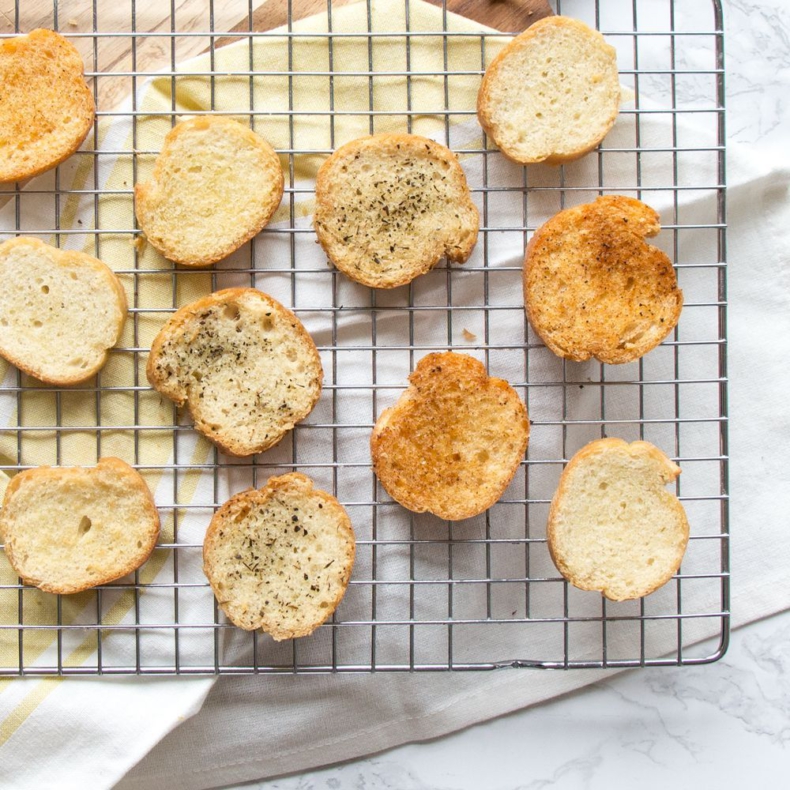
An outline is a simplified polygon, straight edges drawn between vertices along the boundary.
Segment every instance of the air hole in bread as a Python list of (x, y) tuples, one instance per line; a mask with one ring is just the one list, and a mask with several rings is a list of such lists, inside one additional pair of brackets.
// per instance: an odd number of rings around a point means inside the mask
[(142, 541), (138, 540), (137, 543), (137, 548), (142, 548)]
[(290, 348), (286, 352), (286, 358), (291, 362), (296, 362), (298, 355), (296, 349)]
[(78, 279), (78, 275), (77, 273), (72, 271), (72, 272), (69, 273), (69, 275), (72, 280), (76, 280)]
[(265, 317), (262, 321), (262, 328), (266, 331), (271, 331), (273, 328), (273, 322), (270, 317)]
[(33, 326), (36, 328), (41, 328), (42, 326), (43, 325), (41, 321), (36, 319), (36, 320), (33, 321)]
[(488, 450), (482, 450), (477, 453), (477, 462), (484, 463), (488, 461), (490, 457)]
[(201, 381), (203, 377), (202, 373), (198, 370), (193, 370), (191, 374), (194, 379), (199, 382)]
[(606, 490), (608, 487), (608, 483), (604, 481), (602, 481), (599, 485), (599, 489), (602, 490)]
[(78, 530), (80, 535), (83, 536), (87, 534), (92, 528), (92, 523), (91, 519), (87, 516), (83, 516), (79, 524)]
[(455, 453), (453, 453), (452, 457), (453, 461), (459, 462), (461, 459), (461, 454), (457, 452)]
[(202, 166), (200, 165), (193, 165), (188, 168), (188, 172), (193, 173), (197, 173), (202, 172)]
[(45, 294), (48, 294), (50, 290), (48, 285), (42, 285), (41, 288), (41, 292)]
[(240, 312), (238, 306), (231, 304), (225, 304), (222, 309), (222, 317), (231, 321), (237, 321), (240, 316)]

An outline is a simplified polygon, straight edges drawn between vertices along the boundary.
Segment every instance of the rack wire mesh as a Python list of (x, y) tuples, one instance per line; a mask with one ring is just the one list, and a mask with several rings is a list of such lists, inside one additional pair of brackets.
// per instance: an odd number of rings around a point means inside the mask
[[(389, 4), (384, 28), (375, 24), (383, 5), (367, 0), (352, 31), (340, 24), (349, 7), (326, 0), (326, 30), (299, 28), (300, 4), (288, 2), (281, 30), (261, 29), (253, 2), (197, 3), (154, 9), (138, 1), (17, 3), (0, 22), (2, 38), (42, 26), (59, 30), (81, 50), (98, 109), (93, 133), (69, 162), (29, 183), (0, 186), (0, 236), (34, 235), (63, 247), (79, 247), (111, 263), (128, 288), (131, 315), (124, 338), (97, 379), (75, 388), (45, 387), (10, 367), (0, 389), (0, 468), (10, 474), (43, 463), (88, 463), (113, 453), (136, 466), (155, 490), (164, 528), (149, 564), (132, 576), (75, 596), (53, 596), (23, 585), (4, 565), (0, 585), (0, 675), (273, 673), (609, 667), (697, 664), (716, 660), (726, 651), (729, 623), (723, 22), (720, 5), (676, 0), (558, 0), (555, 11), (587, 20), (617, 47), (622, 80), (637, 96), (597, 152), (563, 168), (521, 168), (507, 162), (475, 126), (474, 104), (457, 105), (455, 83), (477, 79), (508, 33), (458, 26), (446, 1), (432, 12), (437, 28), (418, 27), (426, 9), (415, 0)], [(251, 459), (228, 459), (196, 437), (188, 419), (152, 394), (143, 372), (153, 331), (191, 294), (238, 284), (258, 286), (293, 308), (316, 338), (326, 375), (321, 404), (276, 449)], [(679, 326), (669, 340), (638, 362), (622, 366), (563, 362), (548, 352), (526, 323), (520, 293), (521, 259), (526, 241), (542, 220), (558, 209), (614, 192), (633, 195), (662, 208), (661, 246), (673, 257), (687, 299)], [(360, 124), (359, 134), (395, 127), (405, 132), (428, 130), (461, 156), (482, 220), (476, 255), (463, 267), (445, 265), (394, 292), (377, 292), (351, 283), (317, 257), (305, 204), (313, 193), (301, 162), (319, 163), (349, 136), (341, 121)], [(404, 512), (378, 486), (367, 458), (367, 438), (378, 413), (397, 398), (420, 356), (448, 348), (475, 355), (524, 395), (533, 430), (528, 455), (503, 499), (482, 517), (455, 524)], [(335, 616), (308, 639), (276, 644), (265, 634), (239, 632), (221, 616), (200, 568), (201, 536), (212, 514), (230, 494), (292, 468), (302, 470), (347, 506), (358, 536), (358, 558), (349, 589)], [(106, 201), (133, 202), (133, 188), (160, 149), (141, 124), (161, 121), (160, 137), (185, 112), (176, 97), (188, 81), (200, 80), (209, 97), (190, 114), (221, 112), (245, 118), (266, 137), (278, 117), (283, 125), (276, 145), (287, 178), (279, 220), (210, 273), (175, 267), (141, 247), (134, 218)], [(549, 559), (545, 538), (547, 508), (564, 464), (587, 441), (607, 435), (654, 441), (684, 469), (677, 491), (689, 515), (693, 533), (682, 569), (665, 588), (640, 601), (615, 603), (567, 585)], [(152, 78), (170, 85), (164, 110), (144, 105), (141, 92)], [(260, 68), (256, 46), (285, 46), (283, 69)], [(405, 107), (392, 109), (378, 100), (395, 82), (405, 89)], [(326, 105), (299, 106), (301, 85), (313, 81)], [(246, 85), (247, 107), (222, 103), (229, 83)], [(326, 126), (326, 143), (303, 145), (302, 129), (318, 122)], [(323, 47), (325, 66), (302, 62), (303, 45)], [(271, 85), (283, 87), (284, 106), (266, 105)], [(365, 106), (345, 104), (344, 80), (358, 79), (351, 91)], [(474, 65), (456, 60), (458, 42), (476, 52)], [(349, 42), (363, 42), (366, 66), (353, 60)], [(438, 53), (441, 65), (425, 70), (425, 51)], [(229, 42), (238, 52), (234, 67), (222, 59)], [(435, 88), (432, 107), (421, 103), (426, 84)]]

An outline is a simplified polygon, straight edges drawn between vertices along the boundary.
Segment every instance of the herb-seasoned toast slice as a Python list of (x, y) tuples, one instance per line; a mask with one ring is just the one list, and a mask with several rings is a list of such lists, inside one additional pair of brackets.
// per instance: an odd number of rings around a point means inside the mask
[(204, 541), (204, 569), (221, 608), (234, 624), (246, 630), (261, 628), (277, 641), (309, 635), (336, 610), (348, 585), (355, 557), (355, 538), (348, 514), (334, 497), (313, 487), (313, 482), (301, 473), (271, 478), (261, 490), (251, 489), (235, 495), (218, 510), (211, 522)]
[(311, 338), (297, 317), (270, 296), (251, 288), (233, 288), (216, 292), (182, 308), (171, 317), (154, 340), (147, 366), (148, 380), (160, 393), (180, 406), (187, 406), (198, 430), (229, 455), (246, 456), (261, 452), (277, 444), (288, 431), (309, 414), (320, 396), (323, 372), (319, 354)]
[(445, 256), (451, 261), (461, 263), (468, 259), (477, 240), (479, 219), (465, 176), (456, 156), (447, 148), (427, 138), (405, 134), (380, 134), (351, 141), (334, 152), (319, 170), (316, 185), (316, 205), (314, 225), (319, 242), (334, 265), (355, 281), (374, 288), (391, 288), (405, 284), (430, 270)]

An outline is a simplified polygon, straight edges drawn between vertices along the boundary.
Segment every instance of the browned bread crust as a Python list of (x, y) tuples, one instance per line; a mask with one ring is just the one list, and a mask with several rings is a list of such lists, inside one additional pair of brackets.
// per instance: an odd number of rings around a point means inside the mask
[(327, 493), (314, 488), (311, 479), (297, 472), (270, 479), (261, 490), (250, 489), (235, 495), (220, 508), (212, 519), (204, 540), (204, 570), (221, 608), (234, 624), (246, 630), (261, 628), (277, 641), (309, 635), (332, 615), (343, 597), (349, 581), (355, 557), (355, 537), (349, 517), (338, 501)]
[(39, 174), (55, 167), (77, 150), (87, 135), (93, 123), (95, 108), (92, 93), (85, 81), (83, 62), (76, 48), (62, 36), (50, 30), (36, 29), (28, 34), (0, 41), (0, 183), (19, 181)]
[(115, 580), (136, 570), (147, 560), (154, 548), (159, 534), (160, 522), (151, 492), (140, 474), (118, 458), (108, 457), (100, 460), (95, 468), (69, 467), (41, 467), (23, 471), (14, 476), (5, 492), (0, 527), (9, 561), (24, 582), (51, 593), (72, 594)]
[(269, 221), (280, 204), (284, 188), (284, 176), (277, 154), (268, 142), (247, 127), (232, 119), (219, 116), (202, 116), (178, 124), (168, 133), (150, 180), (135, 185), (135, 208), (137, 219), (149, 242), (169, 260), (186, 266), (205, 267), (225, 258), (257, 234)]
[(332, 263), (352, 279), (373, 288), (391, 288), (405, 284), (430, 270), (445, 256), (452, 262), (463, 263), (468, 259), (477, 240), (479, 216), (457, 157), (447, 148), (427, 138), (406, 134), (380, 134), (351, 141), (337, 149), (321, 167), (317, 175), (314, 226), (319, 241)]
[(653, 209), (636, 199), (620, 196), (607, 196), (590, 203), (561, 211), (536, 231), (527, 247), (524, 272), (524, 296), (527, 315), (535, 331), (555, 354), (578, 362), (594, 357), (604, 363), (619, 364), (637, 359), (659, 344), (677, 325), (684, 300), (671, 261), (661, 250), (646, 243), (644, 238), (654, 236), (660, 231), (659, 216)]
[(682, 470), (653, 445), (643, 441), (629, 443), (617, 438), (608, 438), (589, 443), (574, 456), (564, 470), (550, 508), (547, 531), (549, 552), (560, 573), (573, 585), (584, 590), (599, 591), (612, 600), (619, 601), (643, 597), (664, 585), (677, 572), (685, 552), (689, 536), (689, 526), (682, 503), (664, 487), (676, 479)]
[(146, 368), (148, 380), (155, 389), (180, 406), (187, 406), (195, 422), (195, 428), (230, 455), (247, 456), (269, 449), (312, 410), (320, 395), (323, 373), (319, 354), (311, 338), (297, 317), (273, 298), (253, 288), (232, 288), (216, 292), (178, 310), (162, 328), (153, 343)]
[(415, 512), (430, 512), (444, 519), (459, 520), (477, 515), (493, 505), (502, 495), (518, 469), (528, 445), (529, 423), (526, 407), (515, 391), (506, 381), (488, 376), (482, 362), (463, 354), (446, 352), (429, 354), (421, 360), (409, 378), (410, 385), (395, 405), (381, 413), (371, 436), (371, 449), (374, 471), (386, 491), (403, 506)]

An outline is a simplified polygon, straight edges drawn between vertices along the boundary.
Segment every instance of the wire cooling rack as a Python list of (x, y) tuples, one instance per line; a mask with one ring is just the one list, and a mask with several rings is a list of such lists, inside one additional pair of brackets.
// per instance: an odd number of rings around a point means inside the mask
[[(148, 564), (132, 576), (76, 596), (53, 596), (22, 585), (4, 565), (0, 597), (0, 673), (8, 675), (271, 673), (654, 666), (705, 663), (724, 655), (729, 630), (723, 25), (720, 5), (678, 0), (557, 0), (555, 10), (597, 26), (617, 48), (622, 82), (636, 94), (597, 153), (562, 168), (520, 168), (507, 162), (475, 126), (474, 104), (454, 104), (456, 80), (478, 79), (506, 33), (458, 30), (447, 2), (432, 13), (439, 27), (417, 30), (417, 0), (389, 4), (388, 27), (374, 25), (382, 4), (368, 0), (353, 32), (340, 25), (343, 2), (325, 3), (329, 31), (304, 33), (299, 2), (283, 4), (283, 30), (261, 29), (253, 2), (164, 4), (164, 11), (136, 1), (17, 3), (0, 21), (2, 37), (40, 27), (58, 29), (80, 49), (98, 107), (94, 129), (79, 153), (59, 168), (26, 184), (0, 186), (1, 236), (34, 235), (63, 247), (80, 247), (113, 264), (131, 296), (127, 334), (95, 381), (70, 389), (45, 387), (10, 368), (0, 391), (2, 469), (9, 474), (40, 464), (88, 463), (112, 453), (139, 468), (155, 492), (163, 523), (162, 540)], [(228, 459), (196, 438), (189, 421), (150, 391), (143, 373), (152, 334), (193, 289), (206, 291), (237, 283), (261, 287), (295, 310), (316, 339), (325, 369), (325, 388), (318, 409), (274, 450), (249, 460)], [(397, 121), (400, 131), (421, 131), (427, 117), (437, 138), (459, 152), (480, 210), (481, 232), (475, 255), (464, 267), (441, 265), (409, 286), (385, 294), (357, 286), (324, 264), (301, 205), (312, 197), (312, 184), (299, 175), (302, 160), (322, 161), (340, 143), (339, 122), (351, 119), (367, 134)], [(523, 248), (534, 229), (555, 210), (613, 192), (633, 195), (661, 208), (663, 229), (658, 242), (673, 258), (687, 300), (678, 328), (666, 342), (638, 362), (622, 366), (561, 362), (546, 350), (524, 319), (520, 282)], [(420, 356), (446, 347), (479, 357), (493, 374), (508, 378), (528, 404), (533, 428), (528, 456), (503, 499), (482, 517), (453, 524), (402, 510), (376, 485), (367, 454), (368, 433), (381, 410), (396, 400)], [(142, 122), (156, 117), (169, 127), (184, 111), (175, 104), (179, 83), (199, 77), (210, 85), (208, 105), (189, 108), (192, 114), (216, 111), (247, 118), (262, 133), (279, 118), (286, 134), (277, 144), (287, 179), (281, 218), (208, 275), (146, 258), (132, 214), (105, 210), (104, 199), (133, 202), (132, 186), (159, 150), (143, 144)], [(241, 632), (223, 619), (200, 568), (202, 534), (214, 510), (234, 492), (294, 468), (311, 476), (346, 505), (358, 536), (357, 562), (346, 597), (332, 620), (307, 639), (277, 644), (264, 634)], [(607, 435), (651, 440), (682, 466), (677, 491), (688, 512), (692, 535), (682, 569), (663, 589), (637, 602), (614, 603), (567, 585), (550, 561), (544, 536), (547, 510), (563, 465), (587, 441)], [(159, 111), (141, 106), (141, 90), (154, 73), (171, 86), (171, 105)], [(255, 46), (270, 40), (286, 47), (286, 67), (275, 73), (256, 66)], [(286, 79), (286, 107), (268, 107), (255, 80)], [(232, 112), (220, 108), (226, 79), (247, 85), (248, 103)], [(343, 108), (342, 85), (353, 73), (364, 78), (363, 107)], [(300, 85), (319, 80), (328, 103), (321, 109), (299, 107)], [(383, 109), (377, 98), (396, 81), (406, 89), (404, 109)], [(299, 47), (311, 40), (327, 50), (325, 65), (304, 67)], [(247, 65), (230, 70), (219, 62), (224, 43), (248, 51)], [(300, 146), (302, 127), (329, 120), (323, 145)], [(364, 42), (366, 66), (344, 61), (350, 40)], [(473, 66), (453, 62), (458, 41), (477, 52)], [(438, 85), (431, 108), (418, 103), (424, 84)], [(441, 58), (428, 73), (421, 56), (427, 46)], [(177, 65), (202, 51), (209, 55), (199, 68)], [(104, 170), (121, 163), (128, 169), (116, 184)], [(377, 44), (386, 39), (391, 57), (379, 58)]]

